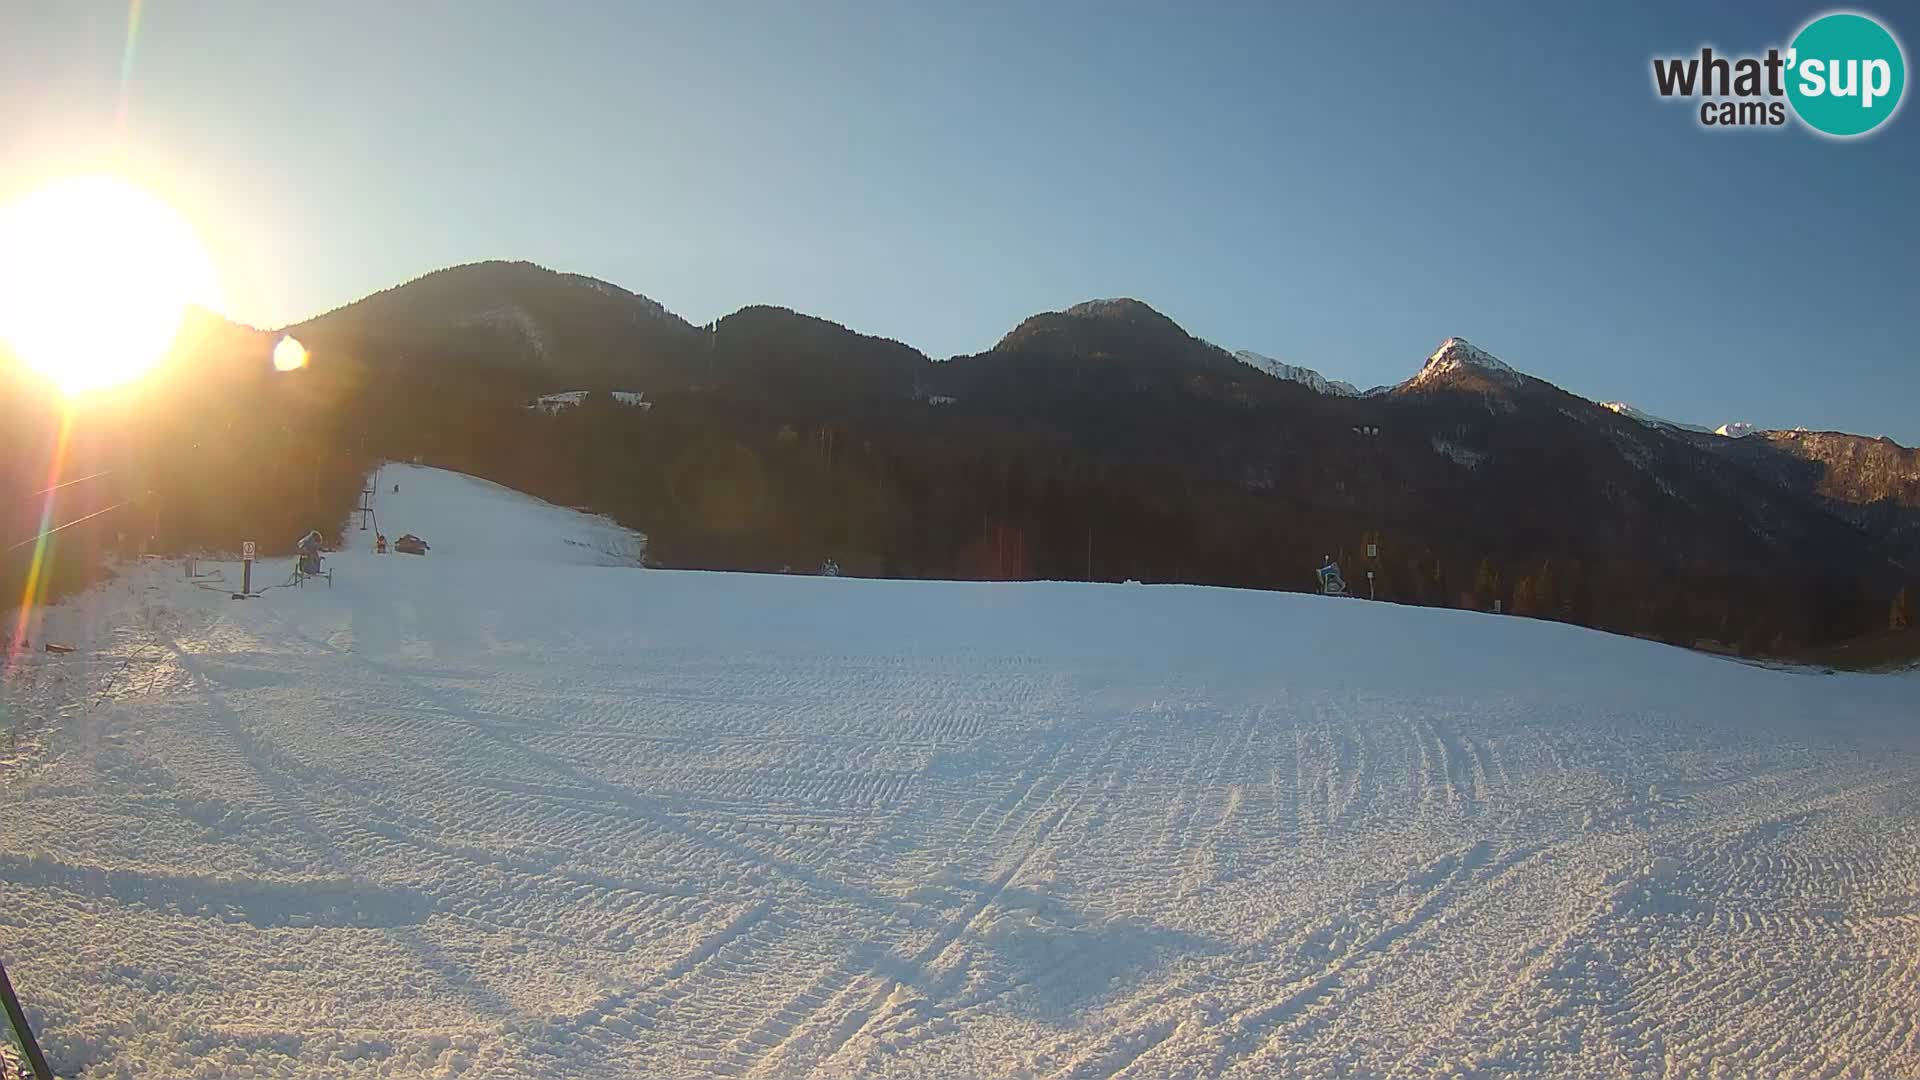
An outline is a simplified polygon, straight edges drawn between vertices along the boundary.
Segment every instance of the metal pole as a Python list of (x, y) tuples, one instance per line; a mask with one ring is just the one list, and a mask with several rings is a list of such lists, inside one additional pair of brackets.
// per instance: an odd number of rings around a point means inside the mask
[(28, 1060), (28, 1064), (37, 1080), (53, 1080), (51, 1071), (34, 1038), (22, 1008), (6, 975), (4, 965), (0, 963), (0, 1004), (4, 1005), (5, 1013)]

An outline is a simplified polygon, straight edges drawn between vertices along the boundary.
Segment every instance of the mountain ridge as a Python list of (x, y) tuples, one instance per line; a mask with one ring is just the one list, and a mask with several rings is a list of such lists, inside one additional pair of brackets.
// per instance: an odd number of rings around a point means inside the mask
[[(1324, 553), (1380, 551), (1379, 595), (1407, 602), (1505, 609), (1760, 654), (1864, 632), (1886, 623), (1889, 588), (1920, 573), (1910, 556), (1920, 505), (1902, 447), (1874, 451), (1849, 434), (1814, 440), (1728, 439), (1570, 393), (1458, 335), (1445, 338), (1398, 383), (1361, 394), (1298, 365), (1252, 362), (1205, 340), (1138, 298), (1100, 298), (1024, 317), (986, 351), (936, 360), (909, 345), (776, 305), (753, 304), (699, 327), (626, 290), (524, 264), (477, 264), (426, 277), (294, 328), (316, 358), (302, 378), (324, 384), (334, 360), (365, 371), (363, 395), (384, 390), (362, 427), (407, 433), (363, 438), (611, 514), (655, 536), (663, 565), (771, 570), (832, 560), (852, 574), (962, 577), (1090, 577), (1299, 588)], [(527, 410), (526, 401), (554, 392), (643, 394), (650, 409)], [(471, 421), (425, 419), (405, 401), (469, 400)]]
[[(1536, 378), (1508, 364), (1461, 336), (1448, 336), (1405, 381), (1364, 389), (1312, 367), (1293, 364), (1249, 349), (1228, 350), (1197, 337), (1147, 302), (1131, 297), (1092, 298), (1058, 310), (1037, 312), (1026, 317), (986, 351), (995, 351), (1030, 325), (1051, 316), (1156, 323), (1164, 330), (1191, 338), (1270, 376), (1334, 396), (1359, 397), (1424, 386), (1461, 370), (1477, 369), (1504, 383), (1518, 378)], [(527, 260), (483, 260), (434, 270), (270, 332), (299, 335), (348, 311), (383, 302), (391, 294), (421, 286), (454, 280), (466, 273), (502, 270), (546, 278), (632, 304), (635, 310), (677, 330), (698, 333), (703, 329), (645, 295), (596, 277), (555, 270)], [(1736, 438), (1749, 434), (1805, 429), (1766, 428), (1733, 421), (1713, 427), (1670, 420), (1640, 410), (1625, 402), (1583, 398), (1645, 425), (1691, 432), (1709, 432)], [(977, 353), (939, 359), (899, 339), (866, 334), (834, 320), (771, 303), (748, 303), (704, 326), (709, 327), (756, 308), (785, 311), (801, 319), (815, 320), (861, 338), (895, 344), (937, 364)], [(518, 311), (508, 306), (473, 311), (468, 325), (494, 323), (532, 339)], [(1840, 433), (1863, 439), (1886, 438), (1836, 429)]]

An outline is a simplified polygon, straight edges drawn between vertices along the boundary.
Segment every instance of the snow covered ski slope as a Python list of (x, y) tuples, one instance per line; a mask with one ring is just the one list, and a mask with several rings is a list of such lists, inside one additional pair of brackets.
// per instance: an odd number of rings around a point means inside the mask
[[(383, 467), (375, 476), (375, 518), (390, 541), (410, 532), (427, 540), (435, 558), (600, 566), (637, 566), (644, 553), (645, 538), (604, 518), (557, 507), (482, 479), (430, 468), (393, 464)], [(348, 543), (365, 550), (372, 542), (366, 532), (351, 530), (345, 535)]]
[(280, 589), (241, 603), (155, 567), (49, 613), (46, 632), (90, 646), (71, 657), (28, 655), (7, 681), (9, 715), (30, 721), (26, 748), (0, 760), (0, 948), (64, 1075), (290, 1077), (1109, 1077), (1340, 1075), (1920, 1075), (1920, 679), (1778, 672), (1555, 624), (1306, 596), (1176, 587), (929, 583), (645, 571), (608, 565), (638, 537), (450, 473), (388, 467), (376, 505), (388, 536), (417, 531), (435, 546), (426, 557), (339, 552), (333, 588)]

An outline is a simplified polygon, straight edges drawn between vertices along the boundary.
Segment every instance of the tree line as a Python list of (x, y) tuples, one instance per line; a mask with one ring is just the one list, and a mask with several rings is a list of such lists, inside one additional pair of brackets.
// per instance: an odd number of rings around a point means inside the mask
[[(1844, 567), (1812, 566), (1790, 577), (1734, 566), (1677, 566), (1650, 551), (1570, 551), (1527, 519), (1504, 523), (1495, 543), (1464, 506), (1452, 518), (1338, 494), (1354, 476), (1389, 493), (1409, 483), (1388, 458), (1357, 449), (1345, 460), (1303, 438), (1313, 484), (1268, 483), (1229, 466), (1240, 458), (1228, 423), (1176, 453), (1154, 449), (1167, 440), (1194, 439), (1192, 422), (1117, 439), (1111, 415), (1099, 415), (1101, 437), (1006, 414), (906, 399), (862, 409), (694, 383), (651, 390), (646, 411), (594, 391), (580, 406), (552, 413), (526, 406), (545, 387), (526, 373), (456, 364), (402, 364), (341, 354), (306, 371), (275, 375), (257, 361), (268, 343), (249, 338), (225, 360), (198, 360), (194, 378), (159, 379), (126, 408), (82, 422), (64, 470), (111, 470), (112, 478), (85, 497), (123, 509), (62, 537), (43, 583), (52, 593), (84, 582), (107, 552), (234, 552), (244, 538), (282, 554), (310, 527), (342, 540), (366, 477), (380, 460), (414, 460), (471, 473), (558, 503), (604, 513), (649, 535), (650, 558), (659, 566), (812, 573), (830, 559), (845, 573), (879, 577), (1174, 582), (1311, 592), (1323, 558), (1337, 559), (1358, 594), (1398, 603), (1493, 610), (1762, 655), (1912, 622), (1911, 583), (1866, 581)], [(10, 535), (31, 535), (39, 506), (25, 499), (47, 476), (46, 448), (58, 438), (59, 409), (28, 393), (8, 393), (4, 482)], [(0, 588), (21, 596), (26, 568), (16, 559), (0, 564)], [(1205, 473), (1192, 464), (1211, 457), (1229, 464)]]

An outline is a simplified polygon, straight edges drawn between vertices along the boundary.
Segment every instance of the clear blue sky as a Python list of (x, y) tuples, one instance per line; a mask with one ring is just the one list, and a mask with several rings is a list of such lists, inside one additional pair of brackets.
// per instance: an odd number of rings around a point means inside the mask
[[(1832, 143), (1798, 129), (1713, 134), (1650, 90), (1649, 56), (1782, 45), (1822, 5), (1579, 5), (1506, 4), (828, 3), (215, 2), (145, 3), (127, 68), (125, 124), (119, 124), (127, 5), (0, 0), (0, 198), (56, 170), (118, 162), (190, 211), (217, 249), (234, 317), (265, 326), (293, 321), (445, 264), (516, 257), (613, 280), (700, 322), (753, 302), (776, 302), (913, 344), (936, 356), (983, 350), (1026, 315), (1098, 296), (1139, 296), (1209, 340), (1306, 364), (1363, 386), (1405, 378), (1441, 338), (1456, 333), (1567, 389), (1685, 420), (1841, 428), (1920, 442), (1920, 114), (1910, 107), (1871, 139)], [(1896, 33), (1920, 42), (1920, 11), (1879, 8)]]

